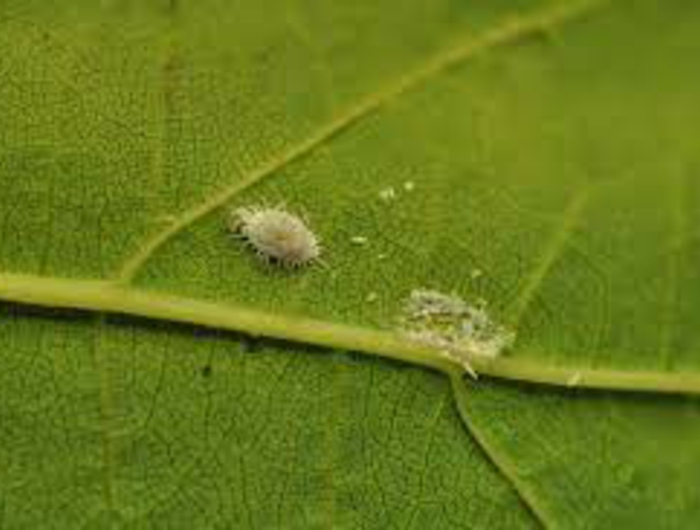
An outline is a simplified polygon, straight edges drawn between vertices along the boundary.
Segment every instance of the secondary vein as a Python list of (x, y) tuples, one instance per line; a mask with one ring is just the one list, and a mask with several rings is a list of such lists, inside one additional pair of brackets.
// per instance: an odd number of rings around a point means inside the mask
[(528, 35), (550, 30), (554, 27), (589, 13), (604, 4), (601, 0), (586, 0), (572, 5), (568, 4), (534, 14), (508, 19), (501, 25), (476, 38), (472, 37), (458, 42), (433, 56), (430, 60), (400, 77), (395, 81), (382, 89), (369, 95), (344, 111), (303, 141), (271, 159), (242, 180), (220, 190), (204, 201), (185, 212), (169, 226), (149, 238), (134, 255), (127, 259), (117, 274), (116, 281), (123, 284), (129, 284), (139, 271), (164, 244), (183, 230), (216, 209), (222, 206), (238, 194), (293, 162), (302, 158), (318, 147), (361, 120), (373, 114), (390, 102), (421, 85), (441, 73), (464, 62), (479, 52), (512, 42)]

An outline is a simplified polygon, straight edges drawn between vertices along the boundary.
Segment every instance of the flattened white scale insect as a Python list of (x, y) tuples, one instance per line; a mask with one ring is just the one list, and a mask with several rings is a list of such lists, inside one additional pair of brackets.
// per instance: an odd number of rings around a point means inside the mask
[(249, 206), (232, 210), (229, 222), (229, 229), (237, 234), (248, 243), (261, 258), (268, 262), (273, 262), (283, 266), (294, 267), (304, 266), (320, 260), (321, 246), (318, 238), (308, 227), (304, 220), (280, 207)]

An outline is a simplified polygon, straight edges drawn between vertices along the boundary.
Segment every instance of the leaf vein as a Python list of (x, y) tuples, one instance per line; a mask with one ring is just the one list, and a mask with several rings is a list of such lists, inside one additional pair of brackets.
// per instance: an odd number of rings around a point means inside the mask
[[(153, 292), (143, 292), (106, 281), (51, 278), (6, 273), (0, 275), (0, 300), (56, 308), (68, 308), (99, 313), (111, 313), (142, 317), (178, 323), (194, 324), (209, 328), (236, 331), (332, 348), (359, 352), (403, 361), (446, 373), (451, 373), (462, 368), (444, 356), (440, 350), (416, 343), (393, 331), (373, 329), (306, 318), (280, 315), (231, 304), (214, 303)], [(697, 371), (680, 372), (607, 369), (603, 368), (577, 369), (565, 366), (544, 364), (540, 361), (527, 360), (527, 352), (521, 352), (522, 357), (506, 356), (493, 359), (474, 358), (469, 361), (477, 372), (498, 378), (567, 387), (574, 375), (577, 387), (600, 388), (630, 391), (700, 394), (700, 375)]]
[(375, 113), (392, 101), (432, 79), (441, 73), (460, 64), (483, 51), (517, 41), (525, 36), (547, 30), (591, 12), (595, 8), (604, 4), (598, 0), (586, 0), (577, 4), (561, 6), (538, 13), (509, 19), (494, 29), (488, 30), (480, 37), (464, 39), (438, 53), (425, 63), (401, 76), (398, 80), (371, 94), (348, 108), (301, 142), (273, 158), (241, 180), (218, 191), (201, 203), (186, 211), (169, 226), (147, 239), (140, 249), (125, 261), (115, 276), (119, 283), (128, 284), (159, 249), (172, 238), (208, 214), (222, 206), (240, 193), (292, 163), (306, 156), (353, 125)]
[(524, 281), (523, 286), (509, 312), (512, 324), (516, 327), (520, 321), (542, 285), (552, 267), (559, 258), (566, 247), (569, 238), (581, 216), (588, 202), (589, 196), (589, 189), (582, 189), (577, 192), (567, 206), (563, 213), (558, 227), (553, 233), (548, 244), (544, 246), (541, 255), (536, 264)]

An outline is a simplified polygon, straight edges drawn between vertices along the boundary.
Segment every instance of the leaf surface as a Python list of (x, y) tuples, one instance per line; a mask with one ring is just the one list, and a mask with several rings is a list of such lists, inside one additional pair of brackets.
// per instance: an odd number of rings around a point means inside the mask
[[(699, 144), (696, 137), (700, 8), (687, 1), (558, 2), (551, 0), (480, 2), (278, 2), (80, 0), (72, 3), (11, 1), (0, 7), (0, 294), (5, 301), (0, 320), (0, 419), (0, 523), (28, 529), (49, 521), (57, 527), (379, 527), (618, 527), (622, 524), (683, 528), (700, 512), (693, 483), (700, 457), (696, 398), (658, 395), (700, 392)], [(519, 333), (512, 351), (492, 362), (474, 358), (474, 367), (495, 379), (466, 385), (440, 350), (414, 344), (400, 333), (402, 307), (413, 289), (456, 292), (469, 301), (485, 300), (493, 317)], [(231, 207), (280, 203), (304, 216), (323, 242), (323, 263), (299, 271), (266, 266), (225, 229)], [(424, 366), (408, 364), (344, 352), (364, 352)]]

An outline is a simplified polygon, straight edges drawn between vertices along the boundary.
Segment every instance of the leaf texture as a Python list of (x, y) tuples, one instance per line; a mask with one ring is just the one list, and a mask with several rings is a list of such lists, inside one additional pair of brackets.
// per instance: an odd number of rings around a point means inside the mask
[[(700, 8), (690, 1), (633, 0), (578, 2), (548, 0), (315, 2), (268, 0), (10, 1), (0, 6), (0, 299), (0, 526), (10, 528), (521, 528), (691, 528), (700, 510), (695, 482), (700, 461), (697, 397), (700, 392), (700, 196), (697, 98)], [(439, 350), (418, 347), (400, 335), (402, 307), (413, 289), (433, 289), (486, 303), (495, 320), (518, 330), (513, 350), (492, 362), (475, 359), (475, 368), (488, 377), (470, 383)], [(231, 207), (279, 203), (305, 217), (322, 242), (324, 265), (291, 271), (264, 264), (225, 229)]]

